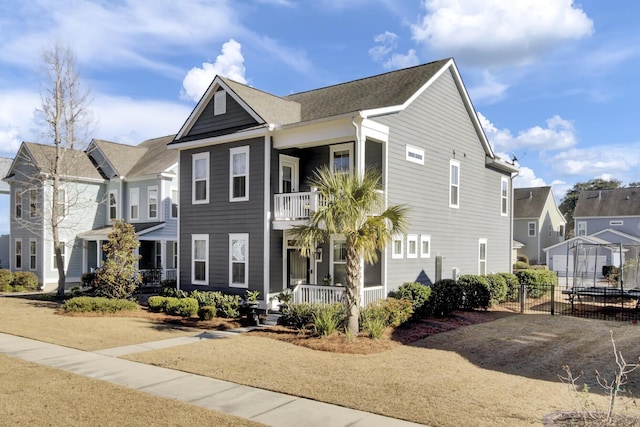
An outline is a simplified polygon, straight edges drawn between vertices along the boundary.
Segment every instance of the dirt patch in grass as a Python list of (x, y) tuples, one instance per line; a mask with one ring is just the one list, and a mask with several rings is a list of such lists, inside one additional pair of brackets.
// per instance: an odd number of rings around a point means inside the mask
[(183, 425), (258, 426), (263, 425), (248, 420), (169, 399), (154, 396), (105, 382), (79, 376), (56, 369), (0, 355), (0, 412), (3, 425), (46, 425), (123, 426), (174, 426)]

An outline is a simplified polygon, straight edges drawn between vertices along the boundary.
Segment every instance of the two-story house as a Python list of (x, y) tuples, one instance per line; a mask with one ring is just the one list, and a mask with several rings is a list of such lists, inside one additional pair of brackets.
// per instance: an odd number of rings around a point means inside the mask
[(374, 266), (363, 263), (362, 289), (365, 302), (381, 297), (404, 282), (417, 281), (429, 283), (467, 273), (509, 272), (511, 268), (512, 175), (518, 169), (496, 157), (489, 145), (452, 58), (336, 85), (281, 97), (217, 76), (169, 146), (180, 152), (179, 286), (184, 289), (212, 289), (242, 293), (247, 289), (260, 290), (263, 301), (287, 287), (345, 283), (344, 240), (338, 235), (318, 246), (314, 258), (301, 258), (290, 228), (306, 220), (321, 200), (308, 181), (318, 167), (327, 164), (336, 172), (359, 173), (370, 167), (381, 172), (385, 204), (406, 204), (410, 209), (408, 234), (395, 238)]
[(518, 255), (525, 255), (531, 264), (546, 264), (545, 253), (543, 249), (563, 241), (566, 221), (559, 209), (551, 187), (518, 188), (514, 190), (513, 202), (514, 206), (513, 225), (513, 238), (522, 245), (518, 250)]
[[(65, 150), (65, 171), (60, 199), (61, 205), (60, 239), (64, 244), (64, 259), (68, 284), (79, 283), (82, 274), (93, 270), (101, 265), (103, 259), (102, 246), (108, 239), (112, 220), (123, 219), (134, 226), (141, 244), (139, 269), (153, 271), (154, 279), (175, 278), (177, 269), (177, 225), (178, 221), (177, 170), (177, 152), (167, 149), (167, 144), (173, 140), (172, 135), (142, 142), (138, 147), (93, 139), (86, 150)], [(10, 267), (13, 271), (23, 270), (35, 272), (43, 289), (50, 290), (57, 286), (58, 276), (54, 260), (50, 222), (51, 190), (48, 173), (51, 168), (55, 148), (50, 145), (23, 143), (5, 179), (11, 186)]]

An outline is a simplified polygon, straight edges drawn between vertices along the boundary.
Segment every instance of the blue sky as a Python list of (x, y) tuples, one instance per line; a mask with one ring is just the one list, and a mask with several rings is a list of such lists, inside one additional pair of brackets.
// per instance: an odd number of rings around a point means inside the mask
[[(488, 136), (497, 154), (517, 156), (521, 171), (516, 183), (518, 187), (552, 185), (558, 199), (575, 183), (598, 177), (619, 179), (625, 183), (640, 181), (640, 138), (637, 102), (640, 97), (640, 33), (637, 22), (640, 3), (617, 0), (517, 0), (239, 0), (124, 0), (108, 1), (0, 0), (0, 155), (12, 157), (23, 140), (44, 142), (32, 119), (40, 101), (42, 50), (57, 40), (73, 48), (82, 76), (93, 95), (94, 137), (131, 144), (177, 132), (214, 75), (221, 74), (279, 96), (333, 84), (453, 56)], [(0, 233), (8, 231), (7, 219), (0, 217)]]

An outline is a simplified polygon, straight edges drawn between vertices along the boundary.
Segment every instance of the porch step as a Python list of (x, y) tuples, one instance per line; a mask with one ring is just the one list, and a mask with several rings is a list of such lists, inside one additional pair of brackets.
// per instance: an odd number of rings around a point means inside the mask
[(278, 324), (278, 321), (281, 316), (281, 314), (276, 312), (267, 312), (266, 317), (262, 323), (263, 325), (268, 326), (274, 326)]

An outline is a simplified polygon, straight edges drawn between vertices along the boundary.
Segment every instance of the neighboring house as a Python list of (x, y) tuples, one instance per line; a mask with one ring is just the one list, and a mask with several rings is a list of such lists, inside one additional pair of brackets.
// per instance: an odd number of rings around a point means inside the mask
[[(68, 284), (79, 283), (83, 274), (100, 266), (103, 258), (102, 246), (108, 238), (111, 220), (123, 218), (134, 226), (141, 242), (139, 268), (144, 269), (157, 269), (156, 279), (175, 277), (177, 226), (177, 153), (167, 150), (167, 143), (173, 140), (172, 136), (145, 141), (136, 147), (93, 139), (86, 151), (65, 150), (66, 171), (60, 196), (62, 221), (59, 228), (60, 240), (65, 243), (63, 254)], [(51, 167), (55, 146), (24, 142), (21, 146), (5, 179), (11, 187), (10, 268), (14, 271), (22, 270), (35, 272), (43, 289), (50, 290), (57, 286), (58, 276), (54, 260), (50, 221), (51, 187), (47, 172)]]
[[(10, 246), (10, 238), (9, 234), (0, 235), (0, 268), (9, 268)], [(4, 177), (10, 169), (13, 159), (4, 157), (0, 157), (0, 177)], [(10, 196), (10, 187), (7, 182), (0, 180), (0, 195)], [(7, 227), (9, 224), (9, 208), (0, 214), (4, 220)]]
[(513, 201), (514, 205), (513, 238), (522, 245), (518, 249), (518, 255), (525, 255), (531, 264), (546, 264), (544, 248), (554, 245), (564, 240), (566, 221), (558, 207), (551, 187), (545, 187), (519, 188), (514, 190)]
[(169, 146), (180, 151), (180, 175), (179, 286), (184, 289), (203, 289), (242, 293), (248, 289), (259, 290), (264, 301), (284, 289), (298, 285), (314, 290), (313, 284), (343, 284), (345, 271), (344, 241), (339, 235), (318, 246), (314, 258), (301, 257), (291, 230), (294, 225), (303, 223), (322, 200), (308, 183), (317, 167), (328, 164), (334, 171), (360, 174), (371, 168), (381, 172), (386, 205), (405, 204), (410, 208), (408, 233), (393, 240), (375, 265), (365, 264), (361, 284), (365, 303), (383, 296), (406, 281), (429, 283), (463, 274), (480, 274), (511, 271), (511, 198), (513, 166), (495, 156), (485, 136), (453, 60), (449, 59), (284, 97), (275, 96), (220, 76), (216, 77)]

